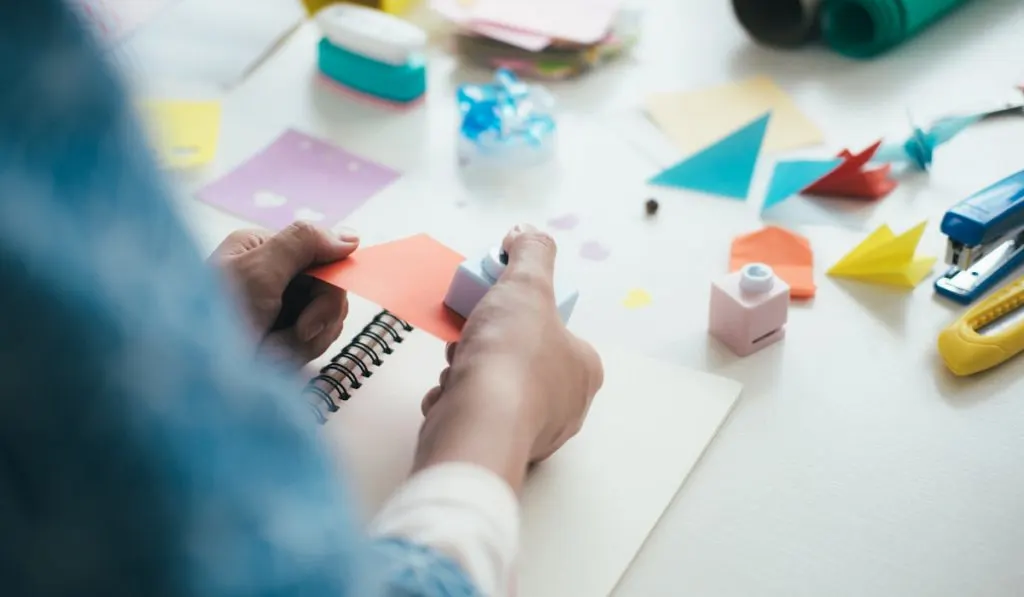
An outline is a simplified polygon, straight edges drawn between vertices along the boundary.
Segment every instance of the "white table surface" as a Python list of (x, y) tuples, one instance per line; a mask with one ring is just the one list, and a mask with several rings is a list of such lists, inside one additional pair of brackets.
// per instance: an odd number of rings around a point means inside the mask
[[(516, 221), (538, 222), (572, 211), (584, 217), (578, 229), (559, 233), (561, 273), (574, 279), (583, 293), (571, 327), (588, 338), (626, 343), (657, 358), (735, 378), (746, 384), (742, 401), (655, 531), (617, 592), (618, 596), (895, 596), (1024, 595), (1024, 359), (968, 381), (947, 374), (935, 353), (936, 336), (959, 310), (935, 297), (928, 281), (910, 293), (832, 280), (823, 272), (879, 223), (903, 230), (925, 218), (931, 221), (920, 250), (942, 257), (945, 242), (937, 228), (940, 215), (957, 200), (1024, 166), (1024, 118), (979, 126), (939, 151), (932, 174), (913, 177), (882, 203), (855, 213), (841, 225), (796, 226), (810, 239), (816, 255), (817, 299), (792, 308), (785, 341), (741, 360), (706, 337), (709, 281), (726, 270), (730, 239), (762, 225), (757, 211), (774, 155), (761, 160), (751, 199), (745, 203), (643, 185), (667, 158), (640, 130), (639, 106), (647, 92), (695, 87), (766, 73), (785, 87), (826, 133), (827, 144), (800, 154), (824, 157), (846, 146), (858, 149), (885, 134), (905, 131), (907, 107), (923, 113), (997, 96), (1024, 79), (1024, 5), (1014, 0), (980, 0), (888, 56), (869, 62), (852, 62), (820, 49), (781, 53), (755, 47), (738, 27), (725, 0), (650, 0), (642, 45), (630, 57), (577, 81), (550, 85), (561, 103), (559, 163), (548, 172), (502, 181), (461, 176), (454, 155), (456, 117), (452, 97), (456, 83), (490, 77), (485, 71), (461, 68), (442, 48), (432, 52), (429, 95), (425, 106), (400, 115), (355, 103), (313, 82), (316, 30), (304, 26), (243, 84), (226, 96), (222, 146), (217, 163), (183, 186), (183, 191), (237, 164), (291, 125), (402, 170), (405, 175), (348, 219), (369, 244), (424, 231), (468, 254), (488, 248)], [(211, 247), (231, 229), (248, 224), (186, 198), (184, 204), (204, 246)], [(648, 290), (655, 300), (648, 309), (626, 310), (620, 300), (634, 286)], [(611, 248), (607, 262), (581, 260), (578, 246), (592, 238)], [(644, 217), (643, 201), (655, 195), (663, 206), (655, 218)]]

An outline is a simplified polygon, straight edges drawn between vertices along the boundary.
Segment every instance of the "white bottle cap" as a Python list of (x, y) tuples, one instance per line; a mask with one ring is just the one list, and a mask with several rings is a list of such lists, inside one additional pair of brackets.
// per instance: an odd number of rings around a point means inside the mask
[(502, 274), (506, 266), (507, 258), (502, 257), (503, 251), (499, 248), (494, 248), (482, 259), (482, 268), (484, 273), (496, 282)]
[(773, 270), (768, 265), (761, 263), (746, 264), (742, 269), (739, 282), (740, 290), (754, 294), (760, 294), (770, 291), (774, 285), (774, 280), (775, 276)]

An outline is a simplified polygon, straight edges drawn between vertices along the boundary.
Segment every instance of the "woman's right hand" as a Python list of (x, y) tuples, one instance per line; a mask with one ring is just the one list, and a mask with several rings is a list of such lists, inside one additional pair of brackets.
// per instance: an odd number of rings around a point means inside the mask
[[(448, 348), (450, 367), (443, 372), (438, 385), (422, 401), (426, 419), (420, 441), (419, 467), (436, 460), (484, 460), (518, 488), (528, 464), (548, 458), (580, 430), (593, 399), (603, 382), (603, 366), (595, 350), (566, 329), (558, 314), (553, 284), (556, 247), (551, 237), (528, 226), (516, 226), (506, 237), (502, 245), (509, 258), (504, 273), (473, 311), (464, 328), (461, 342)], [(483, 451), (481, 457), (473, 458), (470, 451)]]

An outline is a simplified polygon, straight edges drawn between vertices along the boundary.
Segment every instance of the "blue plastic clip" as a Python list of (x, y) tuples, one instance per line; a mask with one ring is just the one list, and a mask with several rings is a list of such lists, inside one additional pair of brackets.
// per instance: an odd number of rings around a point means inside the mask
[(551, 112), (554, 102), (550, 95), (541, 87), (521, 82), (512, 72), (506, 69), (499, 69), (496, 73), (494, 82), (480, 85), (468, 84), (460, 86), (457, 92), (458, 107), (462, 116), (460, 131), (460, 151), (466, 158), (483, 157), (499, 158), (505, 162), (535, 162), (545, 160), (552, 152), (556, 125)]

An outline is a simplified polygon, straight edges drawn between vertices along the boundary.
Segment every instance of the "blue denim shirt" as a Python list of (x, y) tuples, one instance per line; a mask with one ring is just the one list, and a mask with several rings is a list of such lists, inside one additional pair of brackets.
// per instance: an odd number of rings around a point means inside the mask
[(472, 596), (476, 591), (455, 563), (428, 549), (397, 540), (372, 540), (361, 535), (342, 489), (316, 442), (316, 430), (291, 380), (255, 363), (242, 323), (173, 210), (121, 84), (76, 16), (60, 0), (0, 0), (0, 583), (2, 595), (269, 597)]

